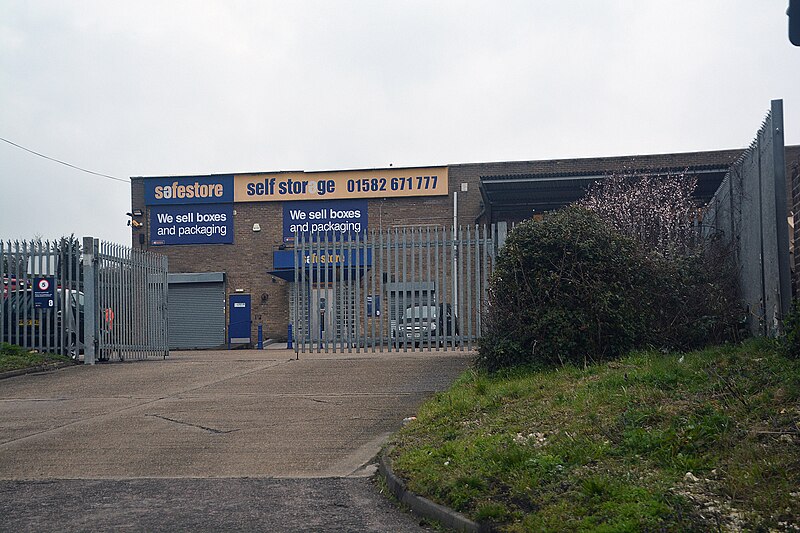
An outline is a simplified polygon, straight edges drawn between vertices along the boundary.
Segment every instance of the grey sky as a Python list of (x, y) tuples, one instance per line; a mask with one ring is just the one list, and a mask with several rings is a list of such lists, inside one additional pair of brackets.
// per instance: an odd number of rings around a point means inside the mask
[[(73, 164), (118, 177), (301, 169), (310, 170), (635, 154), (735, 148), (749, 144), (773, 98), (784, 98), (786, 143), (800, 145), (800, 49), (787, 42), (786, 0), (679, 0), (434, 2), (430, 1), (217, 1), (72, 1), (0, 0), (0, 136)], [(125, 212), (130, 209), (130, 186), (61, 166), (0, 142), (0, 238), (56, 237), (74, 232), (130, 244)]]

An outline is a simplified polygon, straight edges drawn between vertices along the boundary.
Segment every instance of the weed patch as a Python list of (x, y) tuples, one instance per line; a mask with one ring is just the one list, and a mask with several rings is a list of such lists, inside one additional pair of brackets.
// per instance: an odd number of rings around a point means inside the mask
[(3, 372), (39, 366), (50, 363), (65, 362), (71, 361), (70, 358), (54, 354), (32, 352), (18, 346), (5, 343), (0, 343), (0, 372)]

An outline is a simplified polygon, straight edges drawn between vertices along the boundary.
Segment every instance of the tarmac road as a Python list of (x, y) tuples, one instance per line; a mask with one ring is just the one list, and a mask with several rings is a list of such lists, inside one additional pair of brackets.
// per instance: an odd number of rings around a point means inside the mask
[(247, 351), (174, 352), (168, 359), (81, 367), (0, 380), (0, 531), (424, 531), (416, 519), (399, 511), (381, 495), (371, 479), (373, 459), (385, 439), (433, 392), (445, 389), (468, 365), (471, 355), (466, 352), (303, 354), (295, 361), (293, 352), (279, 350)]

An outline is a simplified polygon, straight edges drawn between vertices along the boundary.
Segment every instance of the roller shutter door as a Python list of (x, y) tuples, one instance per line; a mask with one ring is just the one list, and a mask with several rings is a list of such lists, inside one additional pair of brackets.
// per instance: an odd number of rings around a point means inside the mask
[(170, 349), (216, 348), (225, 345), (225, 301), (224, 282), (201, 282), (197, 283), (169, 283), (169, 339)]

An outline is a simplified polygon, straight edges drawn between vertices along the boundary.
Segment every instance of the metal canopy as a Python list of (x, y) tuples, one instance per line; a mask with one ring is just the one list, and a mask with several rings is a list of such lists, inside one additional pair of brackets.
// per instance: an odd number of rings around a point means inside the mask
[[(486, 216), (488, 222), (507, 221), (511, 222), (527, 219), (535, 214), (560, 208), (581, 199), (592, 183), (606, 178), (615, 173), (581, 172), (573, 173), (514, 174), (510, 175), (481, 176), (480, 186), (484, 209), (480, 218)], [(708, 202), (722, 181), (728, 169), (728, 165), (706, 166), (707, 167), (651, 169), (625, 171), (626, 175), (646, 174), (652, 176), (668, 176), (683, 173), (696, 176), (699, 180), (694, 195), (701, 205)]]

